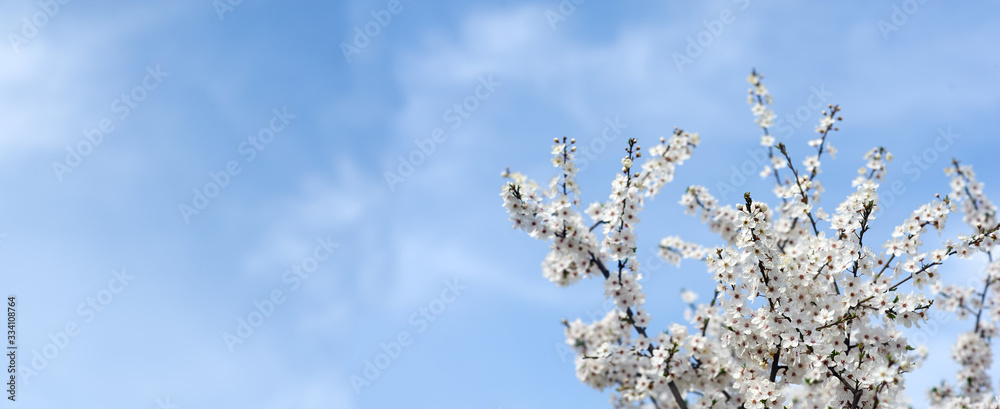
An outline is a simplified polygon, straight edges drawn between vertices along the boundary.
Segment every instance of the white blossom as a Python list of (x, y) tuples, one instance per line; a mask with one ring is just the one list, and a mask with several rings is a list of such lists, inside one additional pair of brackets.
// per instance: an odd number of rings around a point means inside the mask
[[(938, 268), (954, 256), (967, 259), (984, 252), (990, 261), (998, 233), (996, 210), (970, 166), (955, 164), (949, 169), (951, 194), (919, 206), (884, 238), (869, 231), (881, 209), (879, 189), (892, 155), (880, 147), (867, 152), (851, 193), (828, 214), (819, 205), (823, 186), (819, 180), (824, 151), (832, 158), (836, 151), (829, 143), (830, 133), (837, 129), (839, 106), (829, 105), (816, 129), (820, 136), (806, 143), (816, 151), (795, 162), (788, 147), (774, 141), (768, 130), (774, 119), (771, 96), (758, 73), (752, 72), (748, 99), (771, 162), (760, 175), (776, 177), (774, 207), (748, 194), (737, 204), (722, 204), (703, 186), (689, 186), (679, 200), (685, 213), (697, 217), (721, 239), (721, 247), (702, 246), (672, 235), (658, 241), (659, 256), (673, 265), (686, 258), (704, 263), (715, 286), (713, 296), (700, 299), (693, 291), (681, 290), (687, 324), (655, 325), (647, 309), (636, 249), (650, 244), (637, 240), (636, 229), (646, 200), (659, 193), (700, 142), (700, 135), (675, 129), (672, 136), (644, 152), (636, 139), (630, 139), (606, 200), (591, 204), (582, 212), (572, 140), (555, 139), (552, 164), (560, 170), (544, 190), (520, 173), (503, 172), (508, 181), (501, 190), (502, 202), (514, 227), (550, 244), (550, 251), (542, 263), (543, 276), (559, 285), (569, 285), (588, 277), (602, 280), (603, 294), (615, 305), (601, 320), (565, 322), (566, 343), (575, 351), (576, 377), (594, 389), (612, 389), (614, 407), (695, 408), (902, 408), (910, 405), (904, 396), (906, 375), (924, 363), (928, 351), (907, 339), (901, 329), (925, 325), (931, 307), (953, 312), (960, 318), (976, 320), (972, 331), (960, 335), (951, 353), (960, 366), (956, 385), (944, 383), (928, 392), (933, 406), (944, 408), (999, 408), (989, 371), (992, 364), (991, 339), (1000, 334), (1000, 260), (988, 263), (977, 287), (942, 284)], [(960, 211), (972, 231), (934, 246), (925, 246), (924, 235), (931, 228), (942, 235), (950, 212)]]

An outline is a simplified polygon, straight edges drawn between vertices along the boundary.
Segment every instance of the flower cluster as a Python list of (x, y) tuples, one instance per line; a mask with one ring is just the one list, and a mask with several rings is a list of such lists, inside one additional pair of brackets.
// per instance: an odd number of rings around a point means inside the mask
[(659, 255), (671, 264), (679, 265), (682, 259), (697, 259), (702, 260), (706, 258), (710, 250), (696, 243), (687, 242), (676, 236), (662, 238), (659, 245)]
[(888, 163), (893, 159), (893, 155), (885, 150), (883, 147), (877, 147), (866, 153), (864, 157), (867, 161), (866, 165), (858, 170), (858, 177), (853, 180), (851, 185), (856, 186), (868, 180), (872, 180), (880, 182), (884, 179)]
[[(935, 302), (964, 316), (976, 315), (976, 330), (959, 338), (952, 355), (962, 366), (958, 388), (944, 384), (932, 392), (932, 402), (943, 407), (986, 407), (992, 387), (987, 371), (992, 363), (988, 341), (999, 332), (996, 323), (1000, 318), (1000, 263), (993, 263), (990, 251), (998, 236), (996, 211), (970, 167), (954, 165), (951, 197), (937, 198), (919, 207), (879, 243), (868, 234), (880, 204), (878, 188), (892, 154), (879, 147), (864, 155), (867, 162), (851, 185), (856, 189), (828, 215), (819, 205), (822, 186), (817, 178), (823, 153), (836, 154), (827, 137), (838, 128), (840, 106), (830, 105), (822, 114), (816, 131), (821, 136), (808, 142), (816, 153), (796, 163), (784, 143), (775, 144), (768, 132), (774, 118), (770, 94), (755, 71), (749, 76), (751, 107), (773, 162), (763, 175), (774, 175), (779, 203), (773, 207), (746, 194), (740, 204), (722, 204), (703, 186), (690, 186), (679, 200), (686, 213), (697, 216), (724, 241), (720, 247), (703, 246), (672, 236), (659, 241), (659, 254), (672, 264), (688, 259), (703, 261), (715, 286), (713, 297), (699, 304), (693, 291), (681, 291), (687, 324), (672, 324), (660, 333), (651, 333), (636, 255), (638, 246), (635, 231), (644, 203), (673, 179), (675, 168), (689, 158), (701, 139), (679, 129), (645, 153), (635, 139), (630, 139), (607, 200), (587, 206), (590, 227), (582, 221), (571, 140), (555, 140), (553, 162), (561, 171), (541, 198), (537, 185), (518, 173), (504, 172), (510, 180), (500, 193), (514, 226), (552, 244), (542, 266), (545, 277), (563, 286), (588, 276), (604, 280), (604, 293), (616, 306), (597, 322), (566, 321), (566, 341), (576, 352), (576, 374), (583, 383), (598, 389), (613, 388), (615, 407), (692, 408), (905, 408), (905, 375), (923, 363), (926, 353), (909, 342), (901, 329), (922, 325)], [(941, 284), (938, 268), (954, 255), (965, 258), (985, 251), (991, 260), (982, 290)], [(922, 238), (929, 228), (941, 233), (949, 215), (960, 207), (966, 220), (975, 232), (927, 249)], [(939, 293), (935, 301), (923, 292), (926, 287)]]
[[(776, 117), (773, 111), (767, 106), (773, 103), (770, 93), (761, 81), (764, 77), (754, 70), (748, 77), (747, 80), (752, 86), (748, 92), (748, 100), (755, 118), (755, 123), (762, 128), (771, 128)], [(771, 146), (772, 143), (766, 144)]]
[(688, 133), (680, 129), (675, 129), (670, 140), (660, 137), (660, 143), (649, 150), (649, 158), (642, 166), (642, 178), (643, 184), (646, 188), (646, 195), (655, 196), (663, 186), (673, 180), (676, 166), (680, 165), (693, 154), (693, 150), (700, 142), (700, 135), (696, 133)]
[(1000, 262), (994, 262), (992, 251), (997, 241), (997, 227), (996, 208), (983, 192), (984, 184), (978, 180), (971, 166), (959, 164), (956, 159), (951, 167), (944, 170), (951, 178), (952, 196), (960, 202), (964, 222), (976, 232), (971, 236), (962, 237), (969, 243), (958, 245), (956, 252), (959, 257), (971, 258), (978, 252), (984, 253), (988, 262), (980, 277), (970, 279), (966, 285), (943, 285), (937, 284), (933, 286), (942, 309), (955, 313), (961, 319), (971, 318), (975, 320), (973, 330), (960, 335), (953, 347), (953, 358), (961, 367), (957, 374), (958, 388), (953, 388), (944, 382), (929, 392), (930, 399), (937, 407), (948, 408), (956, 407), (971, 408), (998, 408), (1000, 404), (993, 395), (992, 381), (987, 371), (992, 364), (991, 340), (1000, 333)]
[(573, 207), (578, 207), (579, 189), (575, 181), (576, 167), (574, 163), (575, 141), (563, 139), (556, 139), (553, 149), (553, 163), (563, 171), (561, 176), (553, 179), (543, 197), (538, 191), (538, 185), (520, 173), (505, 171), (502, 175), (512, 181), (503, 187), (501, 196), (515, 228), (520, 228), (536, 239), (552, 242), (550, 246), (551, 251), (543, 263), (543, 271), (546, 278), (560, 285), (568, 285), (597, 272), (590, 260), (599, 247), (596, 236), (585, 224), (583, 218)]
[(766, 106), (773, 104), (772, 96), (762, 82), (763, 76), (754, 71), (747, 77), (747, 81), (752, 85), (748, 92), (748, 97), (747, 101), (755, 118), (754, 121), (761, 129), (763, 133), (760, 138), (760, 145), (768, 147), (768, 154), (771, 165), (764, 166), (760, 174), (761, 178), (765, 178), (769, 175), (773, 175), (777, 183), (781, 183), (778, 174), (778, 170), (783, 168), (786, 163), (774, 155), (774, 146), (775, 142), (774, 137), (770, 135), (769, 128), (772, 126), (776, 116), (773, 111)]
[(953, 161), (953, 167), (945, 169), (945, 173), (952, 177), (951, 183), (952, 195), (961, 199), (964, 222), (975, 229), (996, 225), (997, 221), (997, 207), (984, 195), (984, 183), (977, 180), (976, 175), (971, 166), (967, 165), (960, 165), (957, 161)]

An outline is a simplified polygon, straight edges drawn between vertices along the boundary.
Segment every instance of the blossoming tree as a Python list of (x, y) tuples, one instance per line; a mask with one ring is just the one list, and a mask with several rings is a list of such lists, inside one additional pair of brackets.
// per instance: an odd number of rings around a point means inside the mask
[[(695, 305), (696, 295), (686, 291), (681, 295), (691, 307), (687, 324), (675, 323), (656, 333), (644, 305), (635, 229), (645, 202), (660, 192), (701, 141), (698, 134), (679, 130), (644, 151), (637, 140), (630, 138), (607, 200), (588, 205), (583, 213), (574, 158), (575, 141), (564, 137), (554, 141), (552, 162), (560, 171), (544, 188), (517, 172), (507, 172), (500, 196), (514, 226), (549, 244), (551, 250), (542, 262), (543, 277), (563, 287), (587, 278), (603, 280), (605, 295), (614, 301), (614, 308), (598, 322), (564, 321), (567, 344), (575, 350), (576, 375), (582, 382), (597, 389), (612, 388), (615, 407), (692, 408), (906, 408), (904, 375), (922, 364), (927, 351), (909, 343), (901, 330), (927, 321), (929, 308), (942, 308), (974, 321), (970, 332), (958, 336), (952, 356), (961, 366), (955, 386), (945, 382), (928, 392), (935, 407), (998, 408), (988, 370), (992, 362), (990, 340), (997, 335), (1000, 318), (1000, 262), (994, 262), (991, 253), (999, 235), (996, 208), (987, 198), (971, 167), (954, 162), (947, 172), (952, 178), (950, 195), (923, 204), (881, 241), (867, 235), (879, 206), (878, 187), (893, 156), (881, 147), (870, 150), (852, 185), (857, 189), (828, 213), (818, 206), (823, 187), (818, 178), (822, 158), (836, 154), (828, 139), (841, 119), (838, 105), (827, 106), (808, 145), (816, 151), (797, 164), (783, 143), (776, 144), (769, 131), (774, 119), (771, 97), (758, 72), (751, 73), (748, 100), (772, 162), (760, 175), (775, 180), (774, 192), (779, 202), (772, 206), (748, 194), (735, 206), (721, 203), (703, 186), (690, 186), (679, 202), (725, 241), (724, 247), (709, 248), (670, 236), (659, 241), (660, 256), (675, 264), (686, 258), (704, 262), (716, 287), (708, 302)], [(981, 252), (990, 260), (983, 274), (968, 286), (940, 285), (938, 268), (953, 256), (969, 259)], [(922, 237), (930, 228), (941, 232), (949, 214), (960, 209), (971, 231), (932, 249), (924, 249)]]

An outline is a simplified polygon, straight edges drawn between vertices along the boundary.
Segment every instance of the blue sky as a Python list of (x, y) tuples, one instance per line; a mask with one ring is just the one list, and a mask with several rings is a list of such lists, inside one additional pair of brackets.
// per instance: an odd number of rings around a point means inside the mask
[[(764, 72), (779, 118), (809, 117), (778, 135), (801, 158), (819, 113), (807, 106), (814, 93), (841, 105), (845, 120), (831, 142), (840, 149), (836, 160), (823, 162), (828, 209), (845, 196), (865, 150), (881, 144), (897, 155), (886, 180), (901, 187), (875, 231), (886, 234), (915, 207), (948, 189), (942, 170), (954, 156), (974, 165), (995, 200), (1000, 200), (997, 130), (1000, 110), (1000, 6), (995, 2), (849, 2), (845, 4), (747, 1), (665, 2), (583, 2), (571, 10), (557, 1), (412, 1), (286, 2), (251, 0), (217, 10), (226, 0), (143, 2), (69, 0), (66, 4), (13, 1), (0, 5), (0, 25), (7, 41), (0, 48), (0, 291), (18, 295), (20, 364), (30, 366), (34, 354), (55, 356), (18, 388), (18, 404), (31, 408), (100, 407), (388, 408), (402, 406), (472, 408), (608, 407), (607, 396), (576, 381), (570, 357), (560, 355), (561, 319), (603, 314), (601, 289), (595, 280), (562, 290), (541, 277), (540, 264), (547, 247), (511, 229), (499, 201), (500, 173), (507, 165), (544, 181), (553, 174), (548, 155), (552, 137), (567, 135), (593, 150), (593, 158), (580, 176), (585, 203), (605, 198), (627, 137), (651, 143), (677, 127), (702, 133), (703, 143), (665, 191), (645, 209), (639, 244), (648, 252), (666, 234), (714, 245), (718, 240), (676, 204), (686, 185), (735, 182), (731, 202), (746, 189), (769, 198), (769, 183), (733, 177), (758, 146), (758, 134), (745, 101), (749, 69)], [(682, 320), (680, 287), (706, 292), (713, 286), (700, 264), (651, 270), (645, 281), (654, 328)], [(909, 380), (918, 404), (927, 385), (953, 377), (950, 341), (970, 323), (950, 321), (928, 334), (932, 360)], [(409, 344), (357, 394), (350, 381), (402, 334)], [(944, 269), (948, 280), (965, 281), (982, 263), (976, 260)], [(386, 183), (386, 172), (400, 172), (400, 156), (423, 159), (397, 183)], [(225, 341), (247, 318), (259, 325), (239, 343)], [(609, 122), (622, 124), (604, 149), (598, 141)], [(100, 143), (87, 142), (85, 131), (103, 127)], [(934, 145), (939, 129), (959, 136)], [(264, 302), (277, 290), (281, 301), (271, 309)], [(946, 234), (965, 231), (955, 217)], [(113, 283), (115, 271), (135, 278)], [(343, 43), (358, 47), (347, 60)], [(366, 27), (374, 36), (356, 41)]]

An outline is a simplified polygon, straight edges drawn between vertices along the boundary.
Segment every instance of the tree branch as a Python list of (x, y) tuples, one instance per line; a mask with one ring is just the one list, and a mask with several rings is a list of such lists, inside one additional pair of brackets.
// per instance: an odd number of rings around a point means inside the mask
[(670, 390), (674, 398), (678, 405), (682, 409), (689, 409), (686, 402), (681, 395), (674, 381), (672, 379), (668, 384)]

